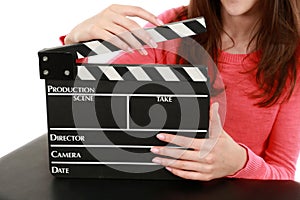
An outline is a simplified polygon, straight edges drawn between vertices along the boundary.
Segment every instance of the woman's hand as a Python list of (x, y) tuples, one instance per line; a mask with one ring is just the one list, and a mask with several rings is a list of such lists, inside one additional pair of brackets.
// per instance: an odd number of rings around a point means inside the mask
[(145, 10), (139, 7), (133, 6), (122, 5), (118, 5), (114, 4), (105, 9), (98, 14), (84, 21), (75, 27), (65, 38), (65, 44), (71, 44), (94, 39), (100, 39), (108, 41), (123, 50), (130, 52), (134, 49), (138, 49), (142, 55), (147, 55), (147, 51), (143, 47), (141, 43), (131, 34), (133, 34), (144, 42), (151, 47), (156, 48), (157, 45), (145, 30), (134, 21), (128, 18), (128, 16), (133, 17), (138, 17), (143, 19), (157, 26), (162, 25), (162, 21), (152, 14)]
[(156, 138), (168, 143), (172, 143), (185, 148), (189, 148), (194, 150), (188, 150), (175, 148), (161, 147), (154, 147), (150, 150), (156, 154), (170, 157), (175, 159), (170, 159), (158, 157), (154, 158), (153, 162), (160, 164), (166, 167), (167, 170), (178, 176), (186, 179), (199, 180), (204, 180), (206, 181), (230, 175), (232, 175), (243, 168), (247, 160), (247, 156), (246, 149), (238, 144), (223, 130), (218, 112), (218, 104), (213, 104), (211, 108), (210, 131), (210, 139), (199, 139), (173, 135), (169, 134), (158, 134)]

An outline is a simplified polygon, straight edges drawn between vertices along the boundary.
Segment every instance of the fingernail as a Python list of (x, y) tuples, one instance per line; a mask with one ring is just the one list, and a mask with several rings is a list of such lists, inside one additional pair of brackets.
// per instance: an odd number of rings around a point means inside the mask
[(158, 46), (156, 42), (154, 40), (150, 39), (149, 42), (151, 47), (153, 48), (157, 48)]
[(158, 134), (156, 137), (161, 140), (165, 140), (165, 136), (162, 134)]
[(164, 167), (169, 171), (172, 172), (172, 168), (168, 167)]
[(161, 164), (161, 160), (159, 158), (155, 158), (151, 160), (153, 161), (152, 162), (159, 164)]
[(161, 26), (164, 25), (164, 22), (158, 18), (156, 19), (157, 23)]
[(153, 147), (149, 150), (154, 153), (158, 153), (159, 151), (159, 149), (155, 147)]
[(128, 47), (127, 50), (129, 53), (133, 53), (134, 52), (132, 48)]
[(139, 49), (139, 51), (141, 54), (142, 55), (148, 55), (148, 53), (144, 48), (140, 48), (142, 49)]

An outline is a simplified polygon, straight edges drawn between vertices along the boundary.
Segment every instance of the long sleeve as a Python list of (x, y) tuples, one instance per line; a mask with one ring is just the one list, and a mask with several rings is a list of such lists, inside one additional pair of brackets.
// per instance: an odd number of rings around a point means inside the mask
[(298, 75), (298, 81), (295, 89), (291, 99), (287, 102), (281, 105), (270, 135), (268, 139), (268, 144), (265, 151), (263, 156), (261, 157), (257, 155), (250, 149), (244, 145), (243, 146), (247, 149), (248, 155), (248, 160), (244, 168), (231, 177), (238, 178), (261, 179), (289, 179), (293, 180), (295, 173), (295, 168), (299, 153), (300, 145), (300, 124), (299, 126), (300, 118), (300, 80)]

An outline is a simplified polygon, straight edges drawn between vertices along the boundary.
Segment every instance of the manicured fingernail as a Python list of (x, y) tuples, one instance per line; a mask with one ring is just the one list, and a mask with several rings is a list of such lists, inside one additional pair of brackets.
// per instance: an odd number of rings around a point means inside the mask
[(153, 39), (149, 40), (150, 46), (153, 48), (157, 48), (158, 47), (157, 43), (153, 40), (151, 40)]
[(164, 22), (158, 18), (156, 19), (158, 20), (156, 20), (158, 24), (162, 26), (163, 24), (164, 26)]
[(159, 151), (159, 149), (155, 147), (153, 147), (149, 150), (154, 153), (158, 153)]
[(152, 162), (159, 164), (161, 164), (161, 160), (159, 158), (155, 158), (151, 160), (153, 161)]
[(131, 48), (129, 46), (127, 49), (127, 52), (132, 53), (135, 51)]
[(158, 134), (156, 137), (161, 140), (165, 140), (165, 136), (162, 134)]
[(139, 51), (141, 54), (142, 55), (148, 55), (148, 53), (144, 48), (140, 48), (142, 49), (139, 49)]
[(172, 168), (168, 167), (164, 167), (169, 171), (172, 172)]

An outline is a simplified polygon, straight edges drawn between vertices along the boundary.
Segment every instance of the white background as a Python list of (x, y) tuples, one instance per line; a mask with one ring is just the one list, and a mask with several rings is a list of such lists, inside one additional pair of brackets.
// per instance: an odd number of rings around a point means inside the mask
[[(99, 12), (108, 6), (113, 3), (137, 5), (147, 9), (156, 15), (170, 8), (188, 4), (188, 0), (84, 0), (51, 0), (47, 1), (41, 0), (11, 0), (1, 4), (0, 11), (0, 24), (1, 28), (0, 35), (1, 39), (0, 48), (1, 63), (0, 72), (0, 158), (1, 157), (16, 149), (43, 134), (47, 133), (44, 81), (39, 79), (38, 61), (37, 52), (43, 48), (56, 46), (60, 45), (59, 36), (66, 34), (77, 24), (87, 18)], [(297, 180), (300, 181), (300, 174), (298, 171)], [(146, 22), (137, 20), (142, 25)]]

